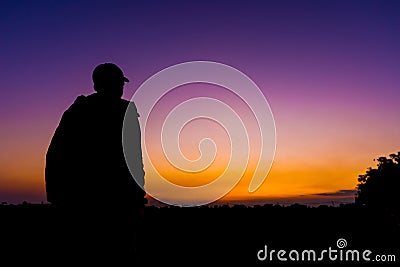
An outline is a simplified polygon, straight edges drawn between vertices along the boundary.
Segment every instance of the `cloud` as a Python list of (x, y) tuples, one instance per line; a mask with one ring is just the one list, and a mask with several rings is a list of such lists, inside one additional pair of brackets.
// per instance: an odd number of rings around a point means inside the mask
[(325, 196), (354, 196), (357, 190), (337, 190), (339, 191), (331, 192), (326, 192), (314, 194), (312, 195)]

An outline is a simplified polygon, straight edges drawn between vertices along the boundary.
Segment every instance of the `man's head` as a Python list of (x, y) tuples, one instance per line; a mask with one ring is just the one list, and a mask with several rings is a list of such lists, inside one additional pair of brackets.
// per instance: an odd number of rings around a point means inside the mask
[(94, 85), (94, 90), (99, 93), (112, 97), (122, 97), (124, 84), (129, 81), (124, 75), (121, 69), (116, 65), (112, 63), (104, 63), (95, 67), (92, 74), (92, 78)]

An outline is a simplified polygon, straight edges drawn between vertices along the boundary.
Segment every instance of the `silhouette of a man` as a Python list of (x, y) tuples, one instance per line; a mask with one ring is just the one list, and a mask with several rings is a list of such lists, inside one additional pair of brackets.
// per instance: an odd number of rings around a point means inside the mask
[[(97, 66), (93, 71), (92, 76), (95, 93), (87, 96), (80, 95), (69, 108), (65, 111), (50, 143), (46, 156), (45, 176), (47, 200), (62, 211), (64, 224), (70, 231), (66, 235), (75, 239), (75, 245), (70, 252), (76, 251), (82, 254), (100, 258), (107, 255), (120, 258), (124, 256), (133, 257), (134, 247), (135, 234), (139, 231), (139, 221), (146, 201), (144, 187), (144, 173), (142, 159), (140, 128), (138, 120), (131, 122), (136, 127), (133, 147), (137, 156), (132, 165), (134, 169), (132, 175), (127, 166), (123, 152), (122, 135), (122, 130), (125, 113), (129, 104), (135, 106), (133, 102), (122, 99), (124, 85), (129, 81), (118, 66), (112, 63), (105, 63)], [(133, 246), (127, 245), (130, 241)]]

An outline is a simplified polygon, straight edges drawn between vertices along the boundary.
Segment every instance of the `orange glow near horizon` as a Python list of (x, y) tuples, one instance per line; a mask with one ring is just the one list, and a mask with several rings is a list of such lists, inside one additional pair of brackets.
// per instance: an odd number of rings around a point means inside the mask
[[(301, 196), (317, 194), (327, 192), (333, 192), (344, 189), (354, 189), (357, 182), (358, 175), (364, 173), (366, 168), (374, 164), (369, 153), (354, 155), (352, 158), (332, 155), (323, 159), (321, 157), (310, 155), (304, 152), (297, 152), (297, 160), (289, 160), (294, 158), (283, 154), (278, 151), (274, 163), (270, 172), (263, 185), (254, 194), (247, 191), (252, 172), (246, 172), (242, 179), (235, 188), (220, 200), (278, 199), (298, 197), (301, 202)], [(1, 195), (10, 199), (5, 198), (0, 201), (14, 202), (11, 196), (15, 194), (17, 203), (26, 200), (32, 202), (38, 202), (45, 201), (44, 178), (44, 156), (45, 150), (34, 147), (30, 150), (22, 149), (17, 149), (12, 152), (7, 154), (1, 152), (1, 177), (0, 181)], [(206, 183), (210, 181), (210, 177), (203, 177), (190, 184), (186, 176), (174, 176), (173, 169), (168, 175), (175, 178), (174, 182), (180, 182), (184, 185), (196, 186), (202, 183)], [(211, 174), (216, 176), (220, 173), (217, 171)], [(330, 162), (336, 162), (332, 166)], [(145, 175), (151, 175), (150, 172)]]

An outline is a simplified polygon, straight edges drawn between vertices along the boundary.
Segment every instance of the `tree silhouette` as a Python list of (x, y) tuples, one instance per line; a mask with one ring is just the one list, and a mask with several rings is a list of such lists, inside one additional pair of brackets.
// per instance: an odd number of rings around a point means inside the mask
[(356, 200), (355, 200), (357, 204), (375, 208), (381, 208), (399, 214), (400, 208), (400, 151), (396, 154), (390, 154), (389, 157), (380, 157), (373, 161), (377, 161), (377, 168), (368, 168), (365, 174), (359, 175), (358, 180)]

